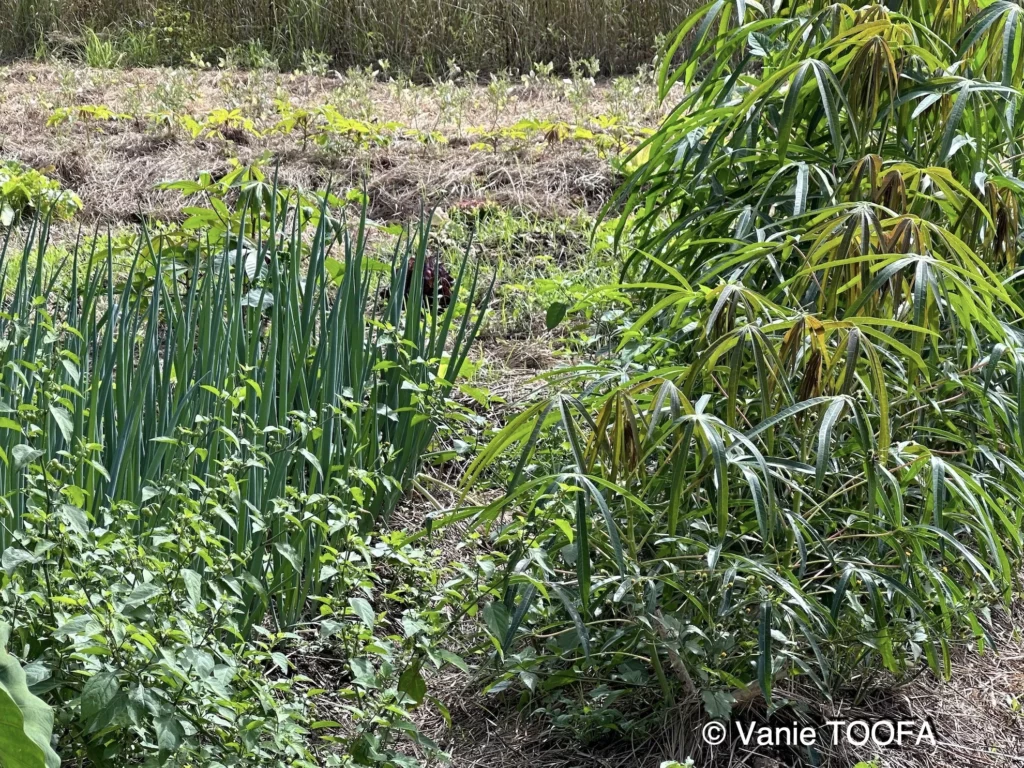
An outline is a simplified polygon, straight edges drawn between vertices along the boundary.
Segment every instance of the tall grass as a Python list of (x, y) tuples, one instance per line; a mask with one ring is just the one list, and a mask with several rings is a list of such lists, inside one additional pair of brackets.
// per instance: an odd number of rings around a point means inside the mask
[[(177, 35), (201, 54), (258, 39), (287, 67), (300, 63), (303, 51), (311, 49), (330, 54), (336, 66), (365, 65), (385, 59), (398, 69), (418, 75), (442, 74), (452, 59), (464, 69), (490, 71), (506, 68), (527, 71), (533, 62), (552, 62), (564, 70), (570, 59), (598, 57), (607, 72), (630, 72), (651, 59), (656, 38), (652, 30), (672, 29), (696, 4), (690, 0), (497, 0), (493, 2), (445, 0), (240, 0), (226, 3), (210, 3), (197, 0), (130, 0), (126, 3), (103, 0), (0, 0), (0, 54), (7, 57), (29, 55), (52, 33), (79, 35), (84, 29), (116, 29), (133, 34), (148, 27), (159, 27), (164, 38), (167, 28), (186, 33)], [(189, 51), (179, 51), (187, 61)]]

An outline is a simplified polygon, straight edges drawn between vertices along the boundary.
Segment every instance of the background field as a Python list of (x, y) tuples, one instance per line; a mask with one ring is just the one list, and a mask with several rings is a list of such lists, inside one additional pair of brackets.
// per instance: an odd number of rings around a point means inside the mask
[[(651, 60), (657, 37), (671, 31), (696, 4), (688, 0), (504, 0), (484, 3), (453, 0), (308, 0), (259, 2), (246, 0), (212, 3), (189, 0), (173, 2), (121, 2), (78, 0), (3, 0), (0, 4), (0, 56), (32, 56), (42, 49), (61, 47), (86, 28), (108, 32), (133, 64), (175, 64), (192, 52), (215, 57), (224, 49), (257, 40), (286, 67), (298, 66), (305, 51), (318, 51), (330, 56), (334, 66), (345, 67), (385, 60), (398, 69), (420, 77), (444, 75), (452, 62), (472, 71), (528, 70), (534, 62), (553, 62), (559, 71), (568, 72), (571, 59), (599, 58), (604, 73), (628, 73)], [(187, 38), (188, 53), (177, 43)]]

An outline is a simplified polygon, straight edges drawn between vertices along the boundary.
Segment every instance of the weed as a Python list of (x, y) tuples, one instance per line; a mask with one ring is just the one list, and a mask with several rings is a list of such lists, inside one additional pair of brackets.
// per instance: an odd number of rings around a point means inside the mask
[(542, 94), (552, 87), (556, 81), (553, 76), (555, 67), (553, 63), (542, 63), (534, 62), (528, 73), (521, 76), (523, 88), (522, 94), (524, 99), (534, 98)]
[(118, 53), (113, 43), (109, 40), (101, 39), (93, 29), (85, 28), (83, 35), (83, 55), (84, 61), (89, 67), (108, 69), (116, 67), (121, 61), (122, 55)]
[(600, 69), (600, 61), (594, 58), (580, 61), (570, 59), (570, 77), (563, 81), (563, 93), (568, 102), (572, 105), (577, 123), (581, 122), (586, 118), (593, 95), (596, 83), (594, 78)]
[(472, 99), (472, 91), (469, 85), (476, 83), (476, 73), (463, 73), (454, 60), (449, 60), (448, 65), (448, 71), (445, 79), (434, 81), (434, 92), (438, 101), (439, 109), (438, 119), (434, 126), (436, 130), (441, 123), (454, 123), (457, 135), (462, 136), (466, 110)]
[(176, 114), (186, 111), (190, 105), (198, 96), (198, 90), (194, 74), (184, 69), (175, 69), (170, 72), (168, 77), (162, 77), (152, 90), (152, 98), (155, 109)]
[(218, 62), (218, 68), (227, 70), (245, 69), (278, 72), (280, 68), (278, 61), (259, 41), (252, 40), (243, 44), (239, 44), (223, 50), (223, 53)]
[(486, 92), (491, 111), (492, 130), (496, 130), (501, 115), (507, 107), (512, 96), (512, 85), (507, 70), (499, 73), (491, 73)]
[(229, 110), (221, 108), (213, 110), (203, 117), (198, 119), (186, 115), (180, 116), (180, 122), (192, 139), (218, 137), (222, 139), (228, 139), (237, 143), (246, 143), (251, 139), (260, 138), (260, 133), (256, 128), (253, 120), (245, 116), (239, 108)]
[(331, 62), (330, 56), (324, 52), (313, 49), (305, 49), (302, 53), (300, 72), (306, 75), (318, 77), (326, 77), (330, 68)]
[(347, 71), (340, 86), (335, 90), (332, 96), (332, 103), (341, 113), (350, 115), (363, 120), (372, 120), (376, 113), (376, 109), (371, 96), (372, 90), (380, 71), (371, 66), (360, 68), (352, 68)]

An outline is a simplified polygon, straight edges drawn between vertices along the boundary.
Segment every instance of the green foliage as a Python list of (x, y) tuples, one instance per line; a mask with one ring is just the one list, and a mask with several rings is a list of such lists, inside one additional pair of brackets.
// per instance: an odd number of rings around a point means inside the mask
[(376, 537), (351, 538), (353, 557), (338, 565), (346, 590), (335, 590), (333, 596), (322, 600), (319, 638), (324, 652), (339, 658), (346, 671), (345, 683), (337, 692), (338, 701), (353, 727), (342, 737), (333, 737), (357, 765), (415, 766), (423, 764), (406, 753), (412, 744), (420, 755), (440, 760), (446, 758), (437, 745), (419, 731), (413, 722), (413, 709), (434, 707), (447, 721), (451, 717), (442, 702), (428, 693), (428, 680), (447, 665), (468, 672), (466, 661), (448, 649), (452, 630), (472, 602), (472, 595), (459, 595), (442, 589), (443, 566), (435, 556), (414, 545), (406, 534), (395, 532)]
[[(322, 208), (306, 208), (252, 171), (240, 168), (224, 182), (241, 195), (234, 217), (218, 196), (210, 196), (211, 209), (191, 208), (182, 235), (142, 237), (123, 280), (114, 281), (113, 255), (73, 254), (69, 301), (49, 311), (32, 298), (59, 277), (28, 273), (28, 253), (14, 282), (9, 313), (0, 326), (10, 341), (1, 353), (11, 372), (2, 385), (5, 401), (33, 426), (10, 431), (0, 441), (9, 469), (0, 476), (16, 529), (27, 508), (18, 451), (50, 457), (83, 444), (97, 446), (96, 461), (76, 470), (74, 484), (84, 490), (83, 509), (93, 512), (108, 501), (142, 503), (159, 477), (234, 477), (220, 512), (238, 555), (260, 574), (264, 549), (277, 541), (272, 580), (264, 573), (286, 626), (300, 619), (324, 549), (335, 535), (321, 519), (304, 515), (296, 529), (276, 512), (291, 488), (339, 495), (369, 523), (387, 517), (416, 475), (419, 459), (433, 436), (435, 411), (452, 387), (482, 317), (460, 300), (474, 294), (476, 284), (463, 261), (448, 309), (420, 311), (437, 303), (422, 292), (426, 229), (401, 240), (390, 265), (365, 259), (365, 225), (352, 235)], [(408, 274), (411, 291), (392, 290), (373, 321), (363, 312), (382, 285), (405, 285)], [(195, 193), (203, 189), (201, 182), (177, 185)], [(156, 519), (138, 523), (141, 531)]]
[(279, 120), (272, 126), (271, 131), (281, 135), (300, 134), (304, 150), (310, 140), (321, 146), (329, 147), (340, 143), (344, 146), (380, 146), (389, 143), (392, 135), (400, 133), (417, 136), (419, 132), (404, 128), (397, 122), (378, 124), (345, 117), (334, 106), (329, 104), (306, 108), (296, 107), (287, 101), (279, 100), (276, 105)]
[(212, 51), (215, 47), (197, 21), (202, 18), (201, 13), (193, 18), (193, 13), (177, 4), (161, 4), (152, 9), (152, 18), (135, 20), (110, 32), (110, 39), (118, 51), (123, 65), (136, 67), (177, 66), (190, 63), (190, 57), (197, 53)]
[(0, 162), (0, 226), (7, 227), (19, 221), (27, 214), (34, 214), (62, 219), (69, 218), (81, 208), (81, 199), (73, 192), (63, 190), (58, 182), (33, 169), (14, 161)]
[[(280, 635), (245, 641), (238, 622), (245, 616), (244, 583), (237, 574), (229, 540), (219, 535), (208, 514), (210, 496), (191, 493), (186, 485), (171, 480), (144, 506), (121, 503), (89, 513), (70, 502), (81, 498), (85, 490), (66, 483), (76, 470), (93, 462), (94, 451), (84, 448), (49, 461), (25, 466), (31, 503), (23, 518), (23, 529), (3, 554), (4, 573), (0, 598), (15, 621), (23, 652), (33, 657), (34, 689), (56, 703), (62, 755), (69, 764), (88, 758), (90, 764), (203, 765), (317, 765), (307, 748), (308, 706), (273, 647)], [(165, 524), (151, 526), (142, 537), (135, 529), (140, 517), (149, 516), (160, 506), (171, 511)]]
[(103, 105), (78, 105), (71, 107), (62, 107), (54, 110), (47, 120), (47, 126), (51, 127), (78, 121), (95, 122), (104, 122), (131, 119), (130, 115), (123, 113), (118, 113)]
[(280, 68), (277, 60), (264, 46), (260, 40), (250, 40), (244, 43), (237, 44), (225, 49), (218, 65), (223, 69), (246, 69), (276, 71)]
[(117, 51), (114, 44), (109, 40), (101, 39), (93, 29), (87, 27), (83, 33), (83, 56), (85, 64), (91, 67), (107, 69), (117, 67), (122, 57)]
[(435, 245), (451, 258), (456, 258), (470, 235), (482, 260), (493, 265), (497, 279), (493, 310), (483, 331), (487, 336), (505, 339), (526, 339), (544, 334), (546, 314), (552, 306), (565, 307), (561, 319), (568, 319), (563, 328), (573, 330), (562, 334), (561, 342), (589, 341), (583, 337), (609, 312), (614, 312), (606, 294), (594, 290), (614, 277), (615, 268), (607, 232), (603, 229), (599, 236), (592, 239), (594, 219), (584, 214), (566, 217), (537, 216), (512, 213), (484, 200), (468, 200), (436, 216), (444, 219), (444, 226), (435, 228), (432, 234)]
[[(400, 741), (408, 738), (432, 755), (440, 751), (411, 724), (409, 711), (426, 704), (425, 673), (462, 660), (440, 647), (451, 628), (432, 558), (399, 535), (374, 534), (414, 483), (484, 315), (474, 305), (478, 283), (465, 258), (457, 267), (449, 305), (423, 293), (428, 225), (403, 234), (389, 264), (367, 256), (365, 217), (351, 231), (340, 217), (348, 202), (328, 193), (304, 195), (279, 188), (257, 168), (238, 165), (226, 175), (167, 185), (195, 198), (184, 223), (153, 228), (132, 239), (88, 238), (51, 270), (45, 225), (31, 232), (13, 276), (8, 238), (0, 255), (5, 310), (0, 317), (3, 415), (0, 419), (0, 481), (2, 506), (0, 602), (13, 625), (15, 645), (30, 663), (34, 691), (55, 704), (63, 757), (93, 765), (263, 765), (408, 764)], [(288, 650), (307, 646), (309, 624), (347, 672), (339, 692), (347, 722), (315, 721), (308, 679), (294, 671)], [(338, 745), (337, 756), (314, 753), (313, 729)]]
[[(62, 481), (90, 458), (85, 451), (27, 467), (36, 503), (23, 519), (23, 529), (4, 553), (0, 600), (19, 625), (17, 636), (25, 653), (32, 656), (33, 688), (60, 704), (57, 723), (64, 760), (88, 759), (93, 764), (280, 766), (411, 764), (402, 750), (407, 739), (425, 753), (441, 756), (440, 750), (411, 724), (411, 710), (428, 704), (423, 673), (450, 664), (465, 668), (464, 661), (440, 646), (451, 628), (435, 599), (440, 570), (428, 555), (396, 533), (379, 538), (358, 533), (359, 517), (339, 498), (293, 493), (284, 516), (324, 508), (324, 522), (336, 531), (335, 548), (325, 555), (311, 618), (316, 638), (256, 625), (250, 638), (244, 637), (252, 574), (238, 571), (232, 538), (219, 535), (217, 509), (223, 493), (211, 485), (197, 494), (188, 482), (169, 478), (141, 505), (121, 503), (92, 515), (65, 502), (85, 492)], [(331, 703), (294, 664), (306, 655), (333, 656), (344, 671)], [(164, 510), (167, 521), (138, 534), (136, 524)], [(319, 707), (346, 714), (345, 724), (313, 717)]]
[(599, 156), (616, 158), (619, 154), (628, 154), (644, 138), (652, 133), (649, 129), (639, 128), (621, 124), (618, 118), (611, 116), (600, 116), (588, 121), (588, 125), (570, 124), (560, 121), (525, 119), (512, 125), (494, 129), (471, 127), (466, 133), (481, 140), (470, 145), (471, 150), (496, 151), (500, 144), (504, 143), (520, 149), (531, 147), (543, 148), (547, 146), (570, 142), (586, 148), (592, 148)]
[(252, 120), (244, 115), (240, 109), (230, 109), (219, 108), (198, 119), (186, 115), (178, 116), (179, 122), (192, 139), (217, 137), (224, 138), (229, 136), (258, 138), (260, 134), (256, 129)]
[[(331, 531), (331, 542), (304, 574), (314, 592), (303, 616), (318, 630), (314, 644), (280, 627), (284, 615), (272, 609), (270, 622), (252, 623), (253, 600), (265, 599), (267, 588), (237, 551), (233, 521), (225, 517), (244, 457), (223, 461), (221, 474), (201, 484), (193, 475), (167, 473), (148, 486), (143, 499), (86, 512), (87, 489), (72, 483), (82, 470), (96, 469), (99, 446), (85, 444), (79, 452), (64, 451), (48, 463), (33, 450), (12, 452), (26, 477), (28, 507), (2, 561), (5, 573), (0, 599), (17, 622), (19, 638), (40, 692), (58, 702), (64, 758), (87, 757), (92, 764), (338, 765), (342, 754), (357, 765), (403, 764), (402, 738), (412, 739), (421, 751), (440, 753), (410, 722), (410, 710), (426, 704), (424, 670), (451, 664), (464, 668), (463, 661), (440, 646), (451, 629), (440, 604), (431, 607), (441, 569), (397, 533), (381, 537), (360, 533), (361, 514), (345, 497), (290, 489), (273, 511), (287, 527), (259, 553), (269, 584), (289, 583), (273, 561), (279, 554), (292, 570), (302, 568), (302, 532), (320, 528)], [(333, 654), (345, 673), (335, 695), (349, 725), (312, 718), (319, 694), (289, 660)], [(203, 450), (205, 429), (181, 435), (196, 452)], [(315, 754), (314, 729), (332, 746)]]
[(542, 685), (548, 707), (558, 706), (558, 689), (598, 678), (591, 714), (638, 686), (658, 686), (667, 698), (700, 696), (717, 716), (756, 694), (769, 708), (780, 703), (778, 681), (801, 675), (825, 694), (882, 669), (900, 678), (926, 662), (941, 677), (949, 674), (951, 645), (968, 632), (987, 642), (987, 604), (1009, 599), (1021, 550), (1019, 497), (1024, 490), (1024, 365), (1017, 280), (1021, 60), (1020, 15), (1001, 2), (972, 11), (967, 4), (901, 3), (896, 10), (794, 1), (777, 12), (720, 0), (699, 11), (679, 29), (670, 55), (687, 41), (689, 55), (664, 58), (662, 93), (680, 88), (683, 100), (633, 158), (637, 169), (620, 194), (619, 244), (628, 255), (621, 287), (639, 310), (621, 326), (614, 359), (551, 377), (570, 393), (534, 405), (509, 422), (478, 458), (465, 480), (467, 487), (518, 446), (503, 500), (449, 517), (488, 523), (497, 552), (489, 627), (499, 666), (497, 684)]
[(77, 105), (75, 106), (63, 107), (55, 109), (47, 120), (47, 127), (70, 126), (81, 124), (87, 128), (85, 134), (87, 143), (91, 143), (94, 133), (104, 133), (104, 124), (131, 119), (131, 115), (124, 113), (115, 112), (103, 105)]
[[(445, 143), (445, 137), (437, 131), (421, 131), (394, 121), (380, 123), (346, 118), (331, 104), (314, 107), (297, 107), (287, 101), (279, 100), (276, 105), (276, 120), (259, 128), (247, 111), (239, 107), (229, 108), (219, 107), (201, 115), (188, 114), (170, 104), (164, 108), (132, 114), (115, 111), (104, 105), (78, 105), (54, 109), (47, 121), (47, 126), (52, 128), (82, 124), (88, 127), (87, 137), (101, 130), (104, 123), (129, 120), (143, 121), (166, 131), (180, 130), (191, 140), (226, 139), (239, 144), (247, 144), (268, 135), (289, 136), (296, 135), (301, 138), (301, 149), (306, 150), (310, 142), (320, 147), (333, 151), (385, 146), (398, 137), (411, 138), (426, 144)], [(180, 96), (164, 100), (180, 103)]]
[(0, 623), (0, 750), (5, 768), (57, 768), (61, 761), (49, 745), (53, 727), (53, 712), (44, 702), (30, 692), (26, 682), (26, 675), (18, 660), (9, 654), (7, 650), (10, 628), (6, 623)]

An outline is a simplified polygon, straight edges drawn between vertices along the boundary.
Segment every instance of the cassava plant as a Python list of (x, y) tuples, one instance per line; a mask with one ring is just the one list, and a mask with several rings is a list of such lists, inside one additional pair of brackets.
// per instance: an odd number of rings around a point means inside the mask
[(72, 191), (62, 189), (60, 183), (38, 171), (15, 161), (0, 162), (0, 227), (8, 227), (34, 214), (59, 219), (71, 218), (82, 206), (80, 198)]
[(619, 242), (626, 257), (622, 285), (635, 307), (611, 361), (559, 375), (566, 393), (525, 410), (481, 453), (468, 479), (496, 466), (504, 451), (519, 445), (503, 500), (462, 514), (492, 524), (501, 555), (487, 616), (504, 679), (547, 677), (547, 689), (600, 679), (602, 695), (654, 683), (669, 697), (701, 697), (711, 713), (726, 717), (736, 699), (781, 703), (780, 683), (796, 676), (825, 694), (883, 671), (900, 678), (925, 663), (938, 675), (950, 674), (950, 646), (966, 633), (988, 643), (988, 605), (1011, 598), (1020, 560), (1024, 449), (1024, 357), (1018, 277), (1021, 104), (1024, 64), (1024, 13), (1015, 2), (893, 2), (861, 6), (794, 0), (772, 3), (716, 0), (681, 25), (660, 72), (662, 94), (681, 98), (660, 129), (633, 154), (636, 170), (619, 193)]

